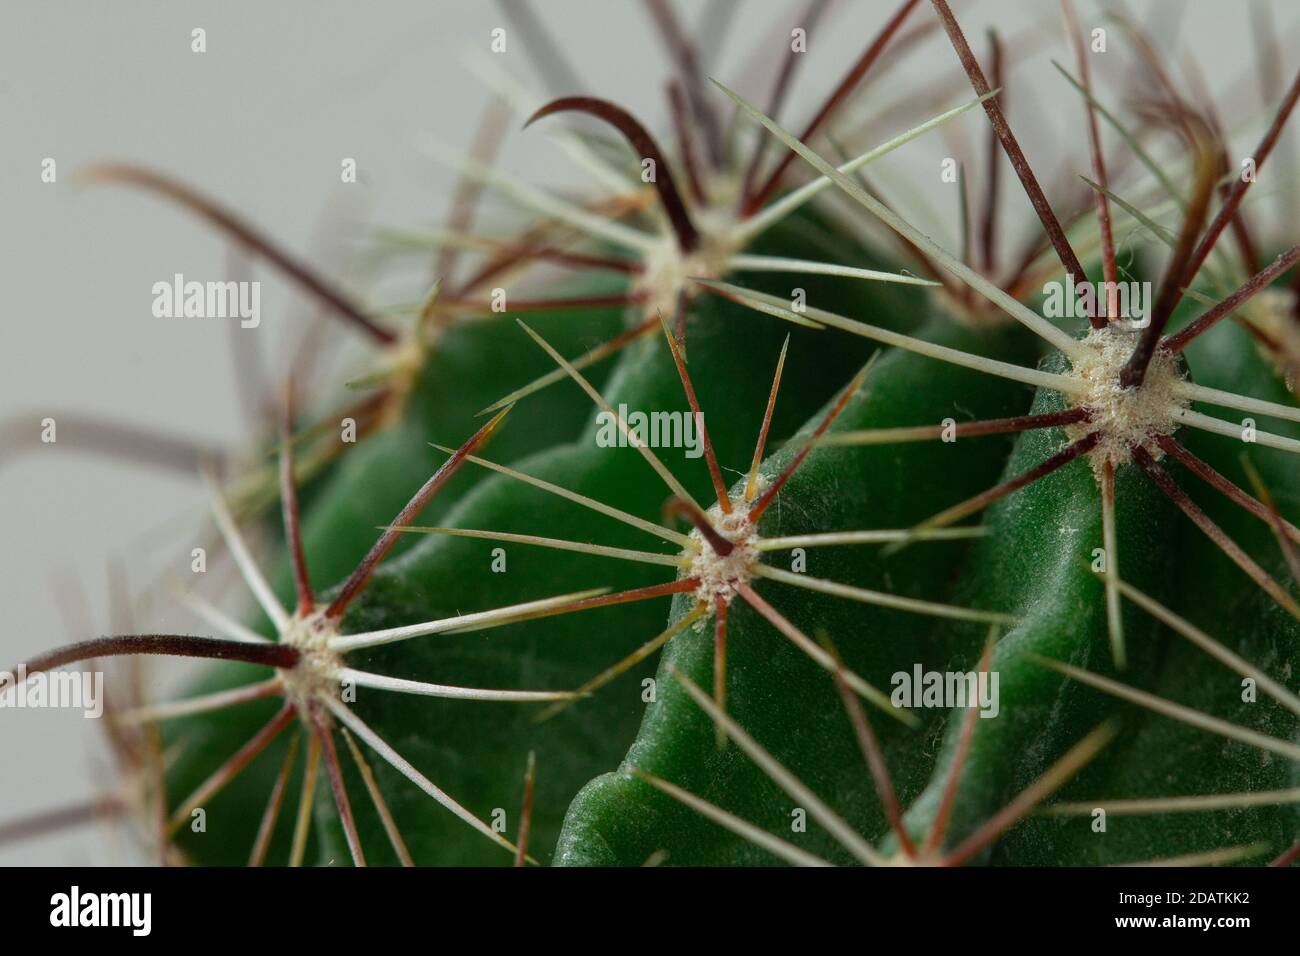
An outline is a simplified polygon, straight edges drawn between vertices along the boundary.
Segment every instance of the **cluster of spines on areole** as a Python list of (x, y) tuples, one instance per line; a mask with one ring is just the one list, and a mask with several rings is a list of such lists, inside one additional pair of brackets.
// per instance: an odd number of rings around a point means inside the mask
[[(1175, 364), (1177, 353), (1300, 261), (1300, 246), (1287, 251), (1174, 336), (1163, 334), (1175, 307), (1230, 222), (1242, 236), (1238, 209), (1251, 180), (1243, 178), (1227, 190), (1218, 213), (1207, 225), (1210, 176), (1202, 177), (1180, 234), (1149, 326), (1123, 343), (1103, 313), (1090, 316), (1094, 329), (1090, 340), (1075, 345), (1048, 334), (1072, 362), (1071, 372), (1057, 380), (1032, 383), (1057, 390), (1075, 405), (1068, 413), (965, 424), (968, 434), (988, 434), (1058, 426), (1074, 433), (1066, 447), (1040, 465), (930, 519), (918, 527), (933, 528), (952, 523), (1086, 455), (1092, 457), (1101, 488), (1105, 546), (1111, 557), (1105, 574), (1109, 624), (1116, 663), (1123, 667), (1124, 651), (1117, 607), (1121, 593), (1243, 675), (1267, 681), (1274, 698), (1300, 714), (1300, 701), (1276, 681), (1121, 580), (1114, 556), (1114, 470), (1131, 460), (1257, 584), (1293, 616), (1300, 617), (1294, 597), (1218, 527), (1164, 472), (1157, 459), (1167, 453), (1237, 504), (1272, 525), (1294, 574), (1297, 530), (1280, 516), (1257, 481), (1257, 497), (1250, 495), (1195, 456), (1172, 436), (1182, 423), (1230, 435), (1232, 426), (1188, 410), (1194, 398), (1299, 421), (1295, 409), (1193, 386), (1180, 378)], [(1069, 677), (1189, 724), (1295, 760), (1300, 754), (1290, 742), (1262, 735), (1067, 664), (1042, 661)], [(1021, 178), (1068, 273), (1078, 263), (995, 101), (986, 102), (994, 132)], [(980, 287), (979, 276), (886, 210), (859, 185), (839, 176), (836, 183), (883, 220), (955, 273), (1000, 306), (999, 288)], [(1200, 799), (1135, 801), (1157, 812), (1294, 802), (1294, 791), (1271, 794), (1208, 795)], [(798, 851), (663, 781), (651, 780), (710, 817), (796, 863)], [(1086, 66), (1082, 65), (1093, 143), (1094, 172), (1100, 181), (1098, 214), (1106, 275), (1115, 273), (1105, 181)], [(863, 444), (939, 438), (940, 429), (921, 426), (830, 436), (827, 441)], [(933, 0), (977, 92), (989, 86), (945, 1)], [(738, 104), (823, 173), (834, 176), (831, 165), (735, 95)], [(1266, 159), (1300, 93), (1299, 74), (1254, 155), (1257, 164)], [(890, 343), (1014, 378), (1016, 371), (896, 337)], [(884, 341), (891, 337), (879, 330), (813, 309), (806, 317)], [(1224, 848), (1180, 863), (1213, 863), (1259, 855), (1266, 847)], [(785, 316), (777, 299), (730, 289), (736, 297), (768, 313)], [(1268, 445), (1290, 452), (1300, 451), (1295, 441), (1270, 435)], [(1300, 855), (1300, 842), (1276, 858), (1275, 865), (1288, 865)], [(961, 745), (951, 771), (955, 783), (965, 751)], [(1013, 310), (1012, 314), (1042, 334), (1048, 330)], [(901, 846), (909, 847), (908, 837), (891, 814)], [(948, 858), (905, 855), (926, 862), (948, 862)], [(892, 789), (880, 793), (888, 811)], [(1078, 29), (1067, 5), (1067, 26)], [(863, 862), (873, 861), (843, 842)], [(760, 759), (775, 781), (782, 778)]]

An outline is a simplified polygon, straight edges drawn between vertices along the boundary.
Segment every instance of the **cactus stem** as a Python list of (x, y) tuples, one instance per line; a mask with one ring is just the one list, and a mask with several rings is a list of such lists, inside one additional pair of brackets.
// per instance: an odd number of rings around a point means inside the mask
[[(465, 699), (504, 701), (571, 700), (572, 693), (488, 690), (422, 683), (349, 669), (341, 665), (342, 650), (443, 630), (470, 630), (541, 616), (557, 605), (566, 612), (691, 589), (699, 582), (688, 580), (667, 586), (599, 598), (601, 591), (588, 591), (406, 628), (340, 637), (335, 622), (351, 601), (366, 588), (371, 574), (396, 540), (397, 528), (385, 530), (327, 610), (315, 612), (302, 548), (292, 455), (290, 386), (281, 409), (282, 442), (280, 475), (286, 538), (295, 559), (295, 580), (300, 596), (298, 612), (291, 617), (278, 602), (248, 550), (219, 490), (213, 485), (213, 514), (243, 577), (275, 625), (282, 642), (271, 644), (196, 598), (208, 618), (241, 639), (229, 640), (171, 635), (132, 635), (88, 641), (41, 655), (26, 666), (33, 672), (99, 656), (150, 654), (215, 657), (269, 665), (280, 671), (272, 680), (198, 698), (129, 711), (115, 717), (114, 726), (210, 711), (278, 694), (286, 699), (280, 712), (213, 773), (162, 824), (163, 846), (198, 806), (224, 788), (275, 739), (297, 715), (310, 725), (312, 742), (290, 864), (301, 863), (316, 771), (322, 755), (354, 864), (366, 864), (346, 790), (327, 708), (426, 792), (511, 851), (515, 849), (426, 780), (335, 699), (334, 688), (340, 681), (391, 691)], [(488, 422), (431, 477), (396, 518), (399, 525), (417, 515), (455, 469), (492, 434), (509, 410), (508, 406)], [(263, 860), (288, 771), (287, 761), (262, 821), (262, 830), (251, 852), (254, 864)]]
[(716, 706), (708, 696), (684, 674), (671, 666), (670, 672), (700, 708), (716, 723), (723, 727), (730, 737), (782, 790), (808, 810), (808, 814), (823, 826), (863, 864), (875, 866), (888, 865), (888, 860), (850, 827), (847, 822), (769, 753), (734, 720)]
[(1034, 656), (1040, 664), (1075, 680), (1154, 712), (1226, 738), (1237, 740), (1259, 749), (1279, 754), (1291, 760), (1300, 760), (1300, 746), (1206, 714), (1080, 668), (1054, 660)]
[(636, 778), (650, 785), (753, 844), (768, 851), (778, 858), (796, 866), (827, 867), (829, 862), (761, 829), (729, 812), (724, 810), (665, 780), (638, 768), (632, 768), (629, 772)]
[[(714, 624), (713, 687), (713, 698), (718, 710), (726, 712), (726, 688), (728, 617), (729, 603), (723, 596), (719, 595), (714, 597)], [(715, 726), (715, 742), (718, 749), (723, 749), (727, 742), (726, 730), (720, 726)]]
[[(835, 661), (823, 649), (752, 589), (747, 582), (740, 581), (735, 586), (736, 593), (775, 628), (820, 666), (829, 672), (835, 671)], [(918, 722), (912, 714), (893, 705), (888, 696), (852, 671), (844, 670), (842, 675), (855, 692), (895, 719), (910, 726), (915, 726)]]
[[(914, 530), (929, 530), (950, 525), (1027, 486), (1051, 474), (1060, 468), (1092, 450), (1100, 439), (1100, 432), (1091, 432), (1027, 471), (942, 511), (918, 524)], [(884, 553), (892, 554), (904, 547), (910, 541), (900, 541), (887, 547)]]
[(968, 861), (1029, 812), (1039, 803), (1058, 789), (1096, 756), (1117, 734), (1118, 726), (1108, 722), (1093, 730), (1050, 766), (1040, 777), (1027, 787), (1002, 809), (967, 837), (943, 859), (942, 866), (958, 866)]
[(442, 806), (494, 842), (513, 853), (517, 852), (517, 847), (499, 834), (430, 781), (395, 750), (378, 734), (347, 707), (330, 697), (324, 701), (335, 717), (396, 769)]
[(708, 604), (698, 603), (694, 608), (663, 631), (620, 660), (581, 685), (570, 698), (556, 703), (538, 713), (534, 721), (540, 723), (548, 720), (567, 709), (577, 698), (589, 696), (660, 649), (676, 636), (686, 630), (706, 615), (709, 610)]
[(1234, 671), (1255, 681), (1259, 687), (1292, 712), (1300, 716), (1300, 698), (1262, 670), (1231, 651), (1227, 647), (1186, 620), (1130, 584), (1114, 576), (1113, 572), (1107, 572), (1104, 576), (1108, 583), (1113, 582), (1117, 590), (1125, 597)]
[[(547, 613), (562, 613), (633, 597), (640, 598), (695, 590), (697, 602), (691, 613), (693, 621), (740, 595), (821, 666), (830, 668), (832, 659), (749, 588), (748, 582), (755, 574), (781, 581), (787, 580), (782, 571), (757, 563), (755, 524), (760, 514), (795, 472), (813, 446), (806, 442), (754, 506), (737, 513), (727, 506), (733, 504), (725, 488), (719, 492), (718, 516), (707, 515), (696, 504), (677, 498), (665, 510), (665, 515), (685, 514), (696, 527), (697, 542), (687, 549), (695, 553), (679, 557), (687, 567), (686, 577), (680, 581), (635, 592), (580, 601), (548, 609)], [(1008, 615), (943, 605), (845, 586), (818, 579), (812, 585), (800, 575), (790, 575), (792, 585), (920, 613), (984, 621), (1012, 622)], [(662, 634), (579, 689), (579, 693), (589, 693), (666, 643), (670, 635)], [(825, 415), (813, 433), (815, 438), (825, 432), (861, 388), (872, 366), (869, 362)], [(600, 546), (494, 532), (468, 531), (468, 536), (506, 539), (572, 550), (608, 551)], [(715, 619), (715, 693), (720, 700), (725, 692), (725, 615)], [(665, 321), (660, 322), (693, 412), (700, 412), (685, 362)], [(916, 718), (891, 706), (886, 696), (854, 676), (854, 689), (904, 723), (914, 722)], [(783, 349), (768, 401), (755, 459), (761, 460), (788, 343)], [(374, 634), (336, 639), (336, 646), (373, 642)], [(608, 410), (608, 405), (582, 377), (570, 372), (597, 402)], [(538, 719), (544, 719), (569, 705), (567, 701), (545, 711)], [(537, 335), (533, 336), (559, 363), (564, 361)], [(950, 537), (971, 537), (971, 529), (957, 529)], [(572, 498), (572, 493), (541, 483), (547, 489)], [(753, 468), (747, 486), (755, 485)], [(582, 502), (603, 511), (597, 502)], [(836, 541), (849, 544), (852, 535)], [(621, 552), (608, 556), (627, 557)]]

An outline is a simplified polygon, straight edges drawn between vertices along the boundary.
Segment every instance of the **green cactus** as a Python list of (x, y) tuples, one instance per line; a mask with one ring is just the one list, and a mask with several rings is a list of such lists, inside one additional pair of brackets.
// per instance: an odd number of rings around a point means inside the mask
[[(1300, 829), (1297, 560), (1300, 429), (1290, 340), (1274, 333), (1295, 315), (1295, 247), (1263, 268), (1215, 240), (1235, 229), (1250, 181), (1225, 177), (1208, 109), (1182, 116), (1183, 149), (1164, 171), (1096, 99), (1082, 58), (1076, 107), (1096, 137), (1102, 114), (1151, 168), (1114, 191), (1096, 163), (1092, 193), (1102, 216), (1058, 223), (947, 3), (933, 3), (977, 96), (848, 161), (828, 159), (818, 123), (799, 137), (720, 83), (721, 97), (687, 69), (679, 110), (685, 151), (671, 159), (631, 114), (600, 98), (562, 97), (529, 120), (577, 110), (610, 124), (634, 148), (630, 156), (597, 137), (570, 140), (594, 169), (635, 181), (615, 203), (571, 203), (468, 161), (463, 171), (530, 206), (540, 233), (492, 246), (497, 268), (559, 259), (582, 274), (521, 292), (493, 272), (431, 292), (396, 334), (203, 199), (149, 174), (112, 167), (100, 176), (163, 189), (278, 262), (379, 343), (373, 402), (338, 406), (365, 410), (360, 442), (334, 442), (334, 410), (310, 425), (285, 408), (278, 485), (268, 464), (227, 483), (217, 521), (265, 613), (246, 627), (207, 610), (225, 641), (124, 637), (55, 652), (27, 665), (30, 672), (103, 654), (154, 653), (220, 657), (181, 708), (144, 703), (113, 718), (114, 731), (146, 755), (175, 751), (163, 788), (144, 795), (169, 816), (167, 851), (196, 864), (366, 861), (371, 864), (754, 865), (773, 863), (1037, 864), (1294, 861)], [(982, 105), (1049, 238), (1010, 280), (942, 247), (884, 202), (861, 174), (872, 161)], [(1102, 295), (1074, 321), (1046, 318), (1037, 280), (1117, 281), (1116, 245), (1143, 248), (1130, 273), (1160, 288), (1143, 328), (1129, 329)], [(622, 412), (670, 412), (701, 429), (698, 455), (605, 439), (633, 427)], [(994, 697), (967, 705), (897, 698), (914, 673), (964, 676)], [(829, 116), (892, 41), (917, 3), (900, 7), (827, 105)], [(260, 523), (275, 541), (269, 585), (240, 547), (235, 522)], [(739, 122), (725, 131), (705, 103), (735, 103)], [(484, 306), (490, 282), (505, 293), (504, 315)], [(1279, 128), (1295, 104), (1299, 78), (1273, 120)], [(1276, 137), (1268, 134), (1252, 158), (1262, 167)]]

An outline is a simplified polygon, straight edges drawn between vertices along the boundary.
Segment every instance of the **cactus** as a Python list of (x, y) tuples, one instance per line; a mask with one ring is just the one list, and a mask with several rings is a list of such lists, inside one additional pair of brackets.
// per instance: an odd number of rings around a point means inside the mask
[[(144, 827), (164, 857), (199, 863), (563, 864), (1003, 864), (1294, 862), (1299, 852), (1300, 699), (1294, 690), (1300, 627), (1296, 454), (1300, 447), (1291, 340), (1299, 246), (1262, 265), (1242, 205), (1254, 179), (1233, 177), (1211, 109), (1166, 88), (1145, 122), (1178, 133), (1179, 155), (1160, 165), (1094, 92), (1078, 23), (1064, 4), (1078, 77), (1061, 67), (1089, 133), (1088, 196), (1098, 215), (1061, 223), (999, 106), (1001, 45), (990, 83), (945, 0), (918, 30), (948, 35), (974, 96), (849, 159), (825, 131), (863, 77), (920, 17), (909, 0), (891, 16), (812, 121), (797, 134), (719, 81), (711, 88), (668, 4), (650, 4), (681, 73), (669, 92), (679, 149), (672, 157), (628, 110), (601, 97), (561, 96), (528, 114), (533, 136), (575, 111), (608, 125), (633, 148), (635, 181), (611, 201), (569, 201), (444, 149), (438, 155), (539, 218), (511, 241), (442, 235), (488, 252), (485, 269), (432, 287), (399, 333), (189, 186), (131, 167), (99, 167), (95, 176), (170, 195), (270, 260), (376, 344), (368, 398), (339, 406), (363, 425), (355, 446), (332, 440), (333, 410), (314, 423), (295, 416), (295, 382), (285, 388), (275, 458), (213, 487), (215, 523), (263, 613), (245, 623), (194, 594), (185, 598), (220, 635), (122, 634), (55, 650), (26, 664), (28, 674), (111, 654), (221, 658), (180, 702), (118, 702), (108, 717), (130, 787), (113, 812)], [(996, 268), (997, 222), (988, 214), (978, 255), (945, 249), (884, 200), (863, 173), (888, 152), (981, 108), (1047, 237), (1009, 278)], [(627, 183), (627, 159), (601, 138), (552, 129), (595, 175)], [(1160, 290), (1136, 329), (1120, 313), (1118, 247), (1143, 249), (1127, 270)], [(1144, 169), (1112, 189), (1101, 147), (1103, 118)], [(510, 270), (546, 262), (578, 273), (515, 295)], [(1081, 321), (1051, 317), (1036, 289), (1065, 278)], [(1251, 158), (1261, 169), (1300, 93), (1297, 77)], [(240, 524), (267, 531), (275, 546), (261, 564), (243, 541)], [(649, 438), (649, 412), (680, 424), (675, 448)], [(1140, 29), (1122, 20), (1131, 45), (1157, 69)], [(1104, 293), (1074, 301), (1073, 282), (1098, 282)], [(789, 56), (771, 101), (778, 106), (796, 61)], [(734, 104), (739, 122), (724, 130), (718, 105)], [(498, 281), (505, 315), (484, 299)], [(944, 686), (977, 693), (954, 704)], [(160, 753), (175, 754), (159, 784)]]

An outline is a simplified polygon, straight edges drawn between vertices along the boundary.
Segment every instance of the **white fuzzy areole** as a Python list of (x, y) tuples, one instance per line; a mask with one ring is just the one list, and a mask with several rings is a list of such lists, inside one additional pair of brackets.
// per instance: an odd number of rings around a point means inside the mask
[(301, 657), (293, 668), (280, 670), (279, 675), (283, 682), (285, 697), (300, 714), (306, 713), (309, 703), (337, 698), (338, 685), (337, 671), (343, 666), (342, 657), (329, 646), (329, 640), (339, 634), (335, 623), (319, 610), (305, 616), (294, 615), (282, 636), (282, 642), (299, 650)]
[(1099, 443), (1088, 455), (1095, 472), (1100, 475), (1105, 460), (1117, 467), (1129, 462), (1133, 445), (1142, 446), (1158, 461), (1164, 453), (1155, 443), (1156, 439), (1173, 433), (1177, 427), (1174, 411), (1188, 407), (1189, 401), (1178, 394), (1177, 386), (1183, 379), (1176, 356), (1157, 348), (1141, 385), (1131, 388), (1120, 386), (1120, 373), (1129, 360), (1141, 333), (1111, 326), (1103, 329), (1095, 329), (1080, 343), (1085, 347), (1067, 375), (1085, 384), (1088, 392), (1075, 402), (1091, 412), (1091, 421), (1065, 426), (1065, 432), (1072, 442), (1094, 432), (1100, 433)]
[(645, 293), (644, 315), (649, 318), (659, 314), (670, 320), (676, 313), (679, 294), (684, 289), (691, 293), (692, 278), (720, 279), (725, 275), (727, 261), (741, 249), (735, 234), (736, 219), (733, 211), (714, 208), (692, 209), (692, 219), (699, 234), (699, 244), (692, 253), (682, 254), (675, 234), (670, 232), (659, 239), (644, 257), (644, 269), (634, 285), (634, 291)]
[(731, 500), (731, 514), (723, 514), (717, 504), (708, 510), (708, 519), (716, 531), (735, 546), (729, 555), (719, 555), (697, 529), (691, 532), (690, 537), (700, 548), (693, 556), (685, 576), (698, 578), (700, 582), (694, 593), (696, 598), (712, 608), (719, 599), (728, 606), (736, 595), (736, 586), (741, 583), (748, 583), (753, 576), (752, 567), (758, 561), (759, 553), (756, 546), (758, 538), (755, 528), (749, 519), (747, 503)]

